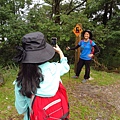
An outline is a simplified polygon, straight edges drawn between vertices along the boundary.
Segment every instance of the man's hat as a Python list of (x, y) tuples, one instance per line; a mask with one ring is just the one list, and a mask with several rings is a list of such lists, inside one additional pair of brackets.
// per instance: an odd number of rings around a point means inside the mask
[(17, 49), (19, 50), (19, 54), (16, 56), (15, 56), (14, 60), (18, 62), (27, 63), (41, 63), (49, 60), (54, 56), (55, 52), (55, 51), (51, 45), (46, 42), (45, 38), (43, 33), (39, 32), (32, 32), (34, 33), (30, 33), (23, 36), (22, 41), (22, 47), (18, 46)]

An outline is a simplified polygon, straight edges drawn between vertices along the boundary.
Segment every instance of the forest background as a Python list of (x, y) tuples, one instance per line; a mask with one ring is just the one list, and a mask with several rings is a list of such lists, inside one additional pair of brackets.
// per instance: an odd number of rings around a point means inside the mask
[(51, 37), (56, 36), (58, 39), (58, 44), (62, 49), (68, 58), (70, 63), (74, 63), (74, 51), (69, 52), (65, 50), (66, 46), (75, 46), (75, 36), (72, 30), (77, 23), (82, 23), (82, 30), (88, 29), (92, 31), (93, 35), (93, 39), (100, 49), (100, 53), (97, 56), (97, 62), (99, 63), (97, 67), (99, 69), (110, 71), (120, 72), (120, 0), (41, 0), (32, 0), (0, 0), (0, 66), (4, 67), (9, 65), (14, 64), (12, 59), (16, 52), (15, 46), (21, 45), (22, 36), (30, 32), (40, 31), (46, 35), (47, 42), (51, 43)]

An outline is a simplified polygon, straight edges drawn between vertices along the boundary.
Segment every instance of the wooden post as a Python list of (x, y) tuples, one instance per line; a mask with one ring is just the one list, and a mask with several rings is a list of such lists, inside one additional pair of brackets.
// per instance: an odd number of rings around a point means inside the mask
[[(76, 74), (77, 64), (78, 63), (80, 56), (80, 48), (79, 48), (75, 50), (75, 61), (74, 65), (75, 63), (74, 67), (74, 71)], [(81, 39), (81, 35), (80, 35), (76, 37), (75, 45), (76, 47)]]
[[(77, 64), (78, 63), (80, 56), (80, 48), (79, 48), (75, 50), (75, 60), (74, 67), (74, 71), (76, 74)], [(80, 33), (79, 31), (79, 35), (76, 35), (75, 47), (76, 46), (77, 46), (81, 39), (82, 25), (83, 24), (78, 23), (80, 24), (76, 24), (80, 26), (79, 29)]]

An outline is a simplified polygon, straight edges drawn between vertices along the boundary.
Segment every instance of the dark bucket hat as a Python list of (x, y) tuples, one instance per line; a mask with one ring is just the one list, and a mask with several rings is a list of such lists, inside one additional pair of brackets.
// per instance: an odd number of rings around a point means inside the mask
[(92, 39), (92, 32), (89, 30), (85, 30), (85, 31), (84, 30), (82, 34), (84, 38), (84, 36), (85, 32), (88, 32), (90, 36), (89, 38)]
[(19, 50), (19, 54), (16, 56), (15, 56), (14, 60), (18, 62), (27, 63), (41, 63), (49, 60), (54, 56), (55, 52), (55, 51), (51, 45), (46, 42), (45, 38), (43, 33), (39, 32), (32, 32), (34, 33), (30, 33), (23, 36), (22, 41), (22, 47), (18, 46), (17, 49)]

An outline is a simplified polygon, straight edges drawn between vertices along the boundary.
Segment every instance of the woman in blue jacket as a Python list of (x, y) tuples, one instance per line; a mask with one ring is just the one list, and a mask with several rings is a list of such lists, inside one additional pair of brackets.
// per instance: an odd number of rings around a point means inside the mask
[[(27, 114), (28, 110), (28, 107), (31, 108), (30, 101), (31, 103), (31, 95), (34, 94), (38, 96), (45, 97), (50, 97), (55, 95), (57, 91), (59, 86), (59, 82), (61, 81), (60, 76), (61, 76), (69, 71), (69, 66), (67, 62), (67, 58), (64, 55), (62, 51), (57, 44), (56, 47), (53, 47), (49, 44), (46, 41), (43, 34), (40, 32), (33, 32), (35, 33), (30, 33), (23, 36), (22, 41), (22, 47), (18, 47), (19, 51), (20, 49), (20, 54), (19, 54), (13, 59), (16, 60), (18, 62), (20, 62), (20, 68), (17, 79), (16, 80), (14, 83), (15, 85), (15, 106), (19, 114), (24, 114), (24, 120), (28, 120), (29, 119)], [(56, 62), (48, 62), (54, 55), (56, 51), (59, 54), (60, 58), (60, 63)]]
[[(100, 52), (99, 48), (98, 47), (95, 43), (96, 42), (92, 41), (92, 34), (90, 30), (85, 30), (84, 32), (83, 30), (83, 35), (84, 39), (79, 42), (78, 45), (72, 48), (68, 47), (65, 49), (70, 50), (74, 50), (80, 47), (80, 49), (81, 51), (79, 60), (77, 64), (77, 68), (75, 76), (72, 77), (77, 79), (78, 78), (83, 66), (85, 65), (85, 73), (83, 81), (82, 81), (83, 83), (87, 81), (90, 77), (90, 65), (92, 58), (94, 55), (95, 54)], [(92, 50), (92, 47), (94, 47), (94, 52), (90, 51)]]

